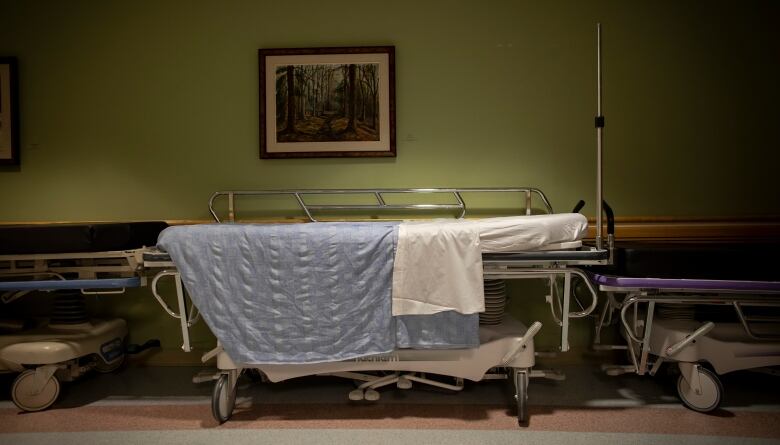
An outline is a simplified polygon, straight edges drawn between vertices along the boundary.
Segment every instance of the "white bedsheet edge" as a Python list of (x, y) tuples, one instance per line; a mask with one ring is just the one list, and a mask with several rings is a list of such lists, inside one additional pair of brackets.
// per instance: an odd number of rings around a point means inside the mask
[(400, 224), (394, 264), (392, 291), (392, 312), (393, 316), (432, 314), (450, 310), (465, 314), (484, 312), (484, 296), (481, 253), (492, 253), (552, 250), (578, 248), (587, 230), (587, 220), (583, 215), (574, 213), (546, 215), (517, 216), (468, 220), (437, 220), (407, 221)]

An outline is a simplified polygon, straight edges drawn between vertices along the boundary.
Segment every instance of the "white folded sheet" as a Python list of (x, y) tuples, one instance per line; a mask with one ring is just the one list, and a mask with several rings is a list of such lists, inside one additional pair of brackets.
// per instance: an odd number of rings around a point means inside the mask
[(481, 254), (548, 250), (552, 248), (577, 247), (587, 228), (587, 220), (581, 213), (502, 217), (468, 220), (436, 220), (404, 222), (400, 224), (394, 263), (392, 295), (392, 312), (393, 316), (432, 314), (445, 311), (454, 311), (464, 314), (484, 312), (484, 296)]
[(461, 223), (456, 220), (437, 220), (420, 222), (405, 222), (400, 224), (394, 262), (392, 294), (392, 312), (393, 316), (432, 314), (445, 311), (453, 310), (463, 314), (472, 314), (484, 311), (482, 267), (479, 233), (476, 226)]

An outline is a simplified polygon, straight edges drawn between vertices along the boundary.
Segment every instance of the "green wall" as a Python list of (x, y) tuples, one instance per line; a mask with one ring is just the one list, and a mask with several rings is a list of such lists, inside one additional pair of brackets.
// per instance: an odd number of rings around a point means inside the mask
[[(19, 56), (21, 80), (22, 167), (0, 169), (0, 221), (207, 219), (206, 200), (216, 189), (350, 187), (508, 186), (531, 185), (546, 191), (557, 211), (569, 209), (579, 198), (594, 202), (595, 129), (595, 22), (604, 23), (605, 196), (621, 216), (722, 216), (779, 214), (780, 192), (773, 178), (778, 159), (780, 110), (780, 35), (778, 2), (641, 1), (396, 1), (392, 2), (320, 1), (16, 1), (0, 0), (0, 54)], [(260, 160), (258, 154), (258, 47), (395, 45), (397, 53), (397, 159)]]
[[(780, 214), (780, 189), (775, 182), (780, 146), (780, 3), (769, 1), (724, 2), (710, 1), (390, 1), (386, 2), (330, 1), (0, 1), (0, 55), (17, 55), (20, 63), (22, 166), (0, 168), (0, 221), (207, 219), (206, 200), (217, 189), (532, 186), (543, 189), (558, 211), (570, 209), (579, 198), (587, 199), (591, 216), (595, 197), (595, 23), (603, 22), (605, 141), (605, 196), (623, 216), (763, 216)], [(259, 160), (257, 48), (390, 45), (396, 46), (397, 159), (317, 159)], [(134, 342), (162, 333), (165, 348), (178, 348), (177, 323), (166, 318), (146, 290), (98, 306), (99, 312), (122, 314), (133, 327)], [(195, 341), (204, 347), (213, 341), (201, 323)]]

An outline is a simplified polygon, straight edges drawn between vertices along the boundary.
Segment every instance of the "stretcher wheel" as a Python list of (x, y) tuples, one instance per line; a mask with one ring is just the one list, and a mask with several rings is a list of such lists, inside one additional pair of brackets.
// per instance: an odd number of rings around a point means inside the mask
[(35, 370), (25, 370), (14, 380), (11, 391), (14, 404), (19, 408), (25, 411), (31, 412), (44, 410), (53, 404), (59, 396), (60, 390), (60, 384), (58, 379), (53, 375), (48, 379), (40, 391), (36, 393), (35, 376)]
[(212, 416), (221, 424), (227, 421), (231, 417), (235, 405), (236, 387), (230, 388), (229, 376), (226, 374), (222, 374), (218, 379), (215, 384), (212, 396)]
[(515, 389), (516, 393), (515, 396), (517, 407), (517, 414), (518, 424), (522, 426), (526, 425), (528, 421), (527, 405), (528, 395), (528, 373), (524, 371), (513, 370), (514, 377)]
[(710, 370), (697, 365), (701, 389), (701, 394), (697, 394), (689, 385), (682, 375), (678, 377), (677, 388), (679, 396), (684, 405), (693, 410), (700, 412), (709, 412), (716, 409), (720, 405), (723, 391), (722, 385), (718, 377)]

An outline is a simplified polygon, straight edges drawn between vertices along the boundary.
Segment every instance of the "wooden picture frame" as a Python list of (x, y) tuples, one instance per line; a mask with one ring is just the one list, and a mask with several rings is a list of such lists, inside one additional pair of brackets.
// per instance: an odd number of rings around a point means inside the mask
[(18, 79), (18, 72), (17, 59), (14, 57), (0, 57), (0, 165), (18, 165), (20, 160), (19, 155), (20, 144), (19, 140)]
[(395, 52), (392, 46), (369, 47), (343, 47), (276, 49), (259, 49), (260, 143), (260, 158), (359, 157), (396, 157), (395, 124)]

